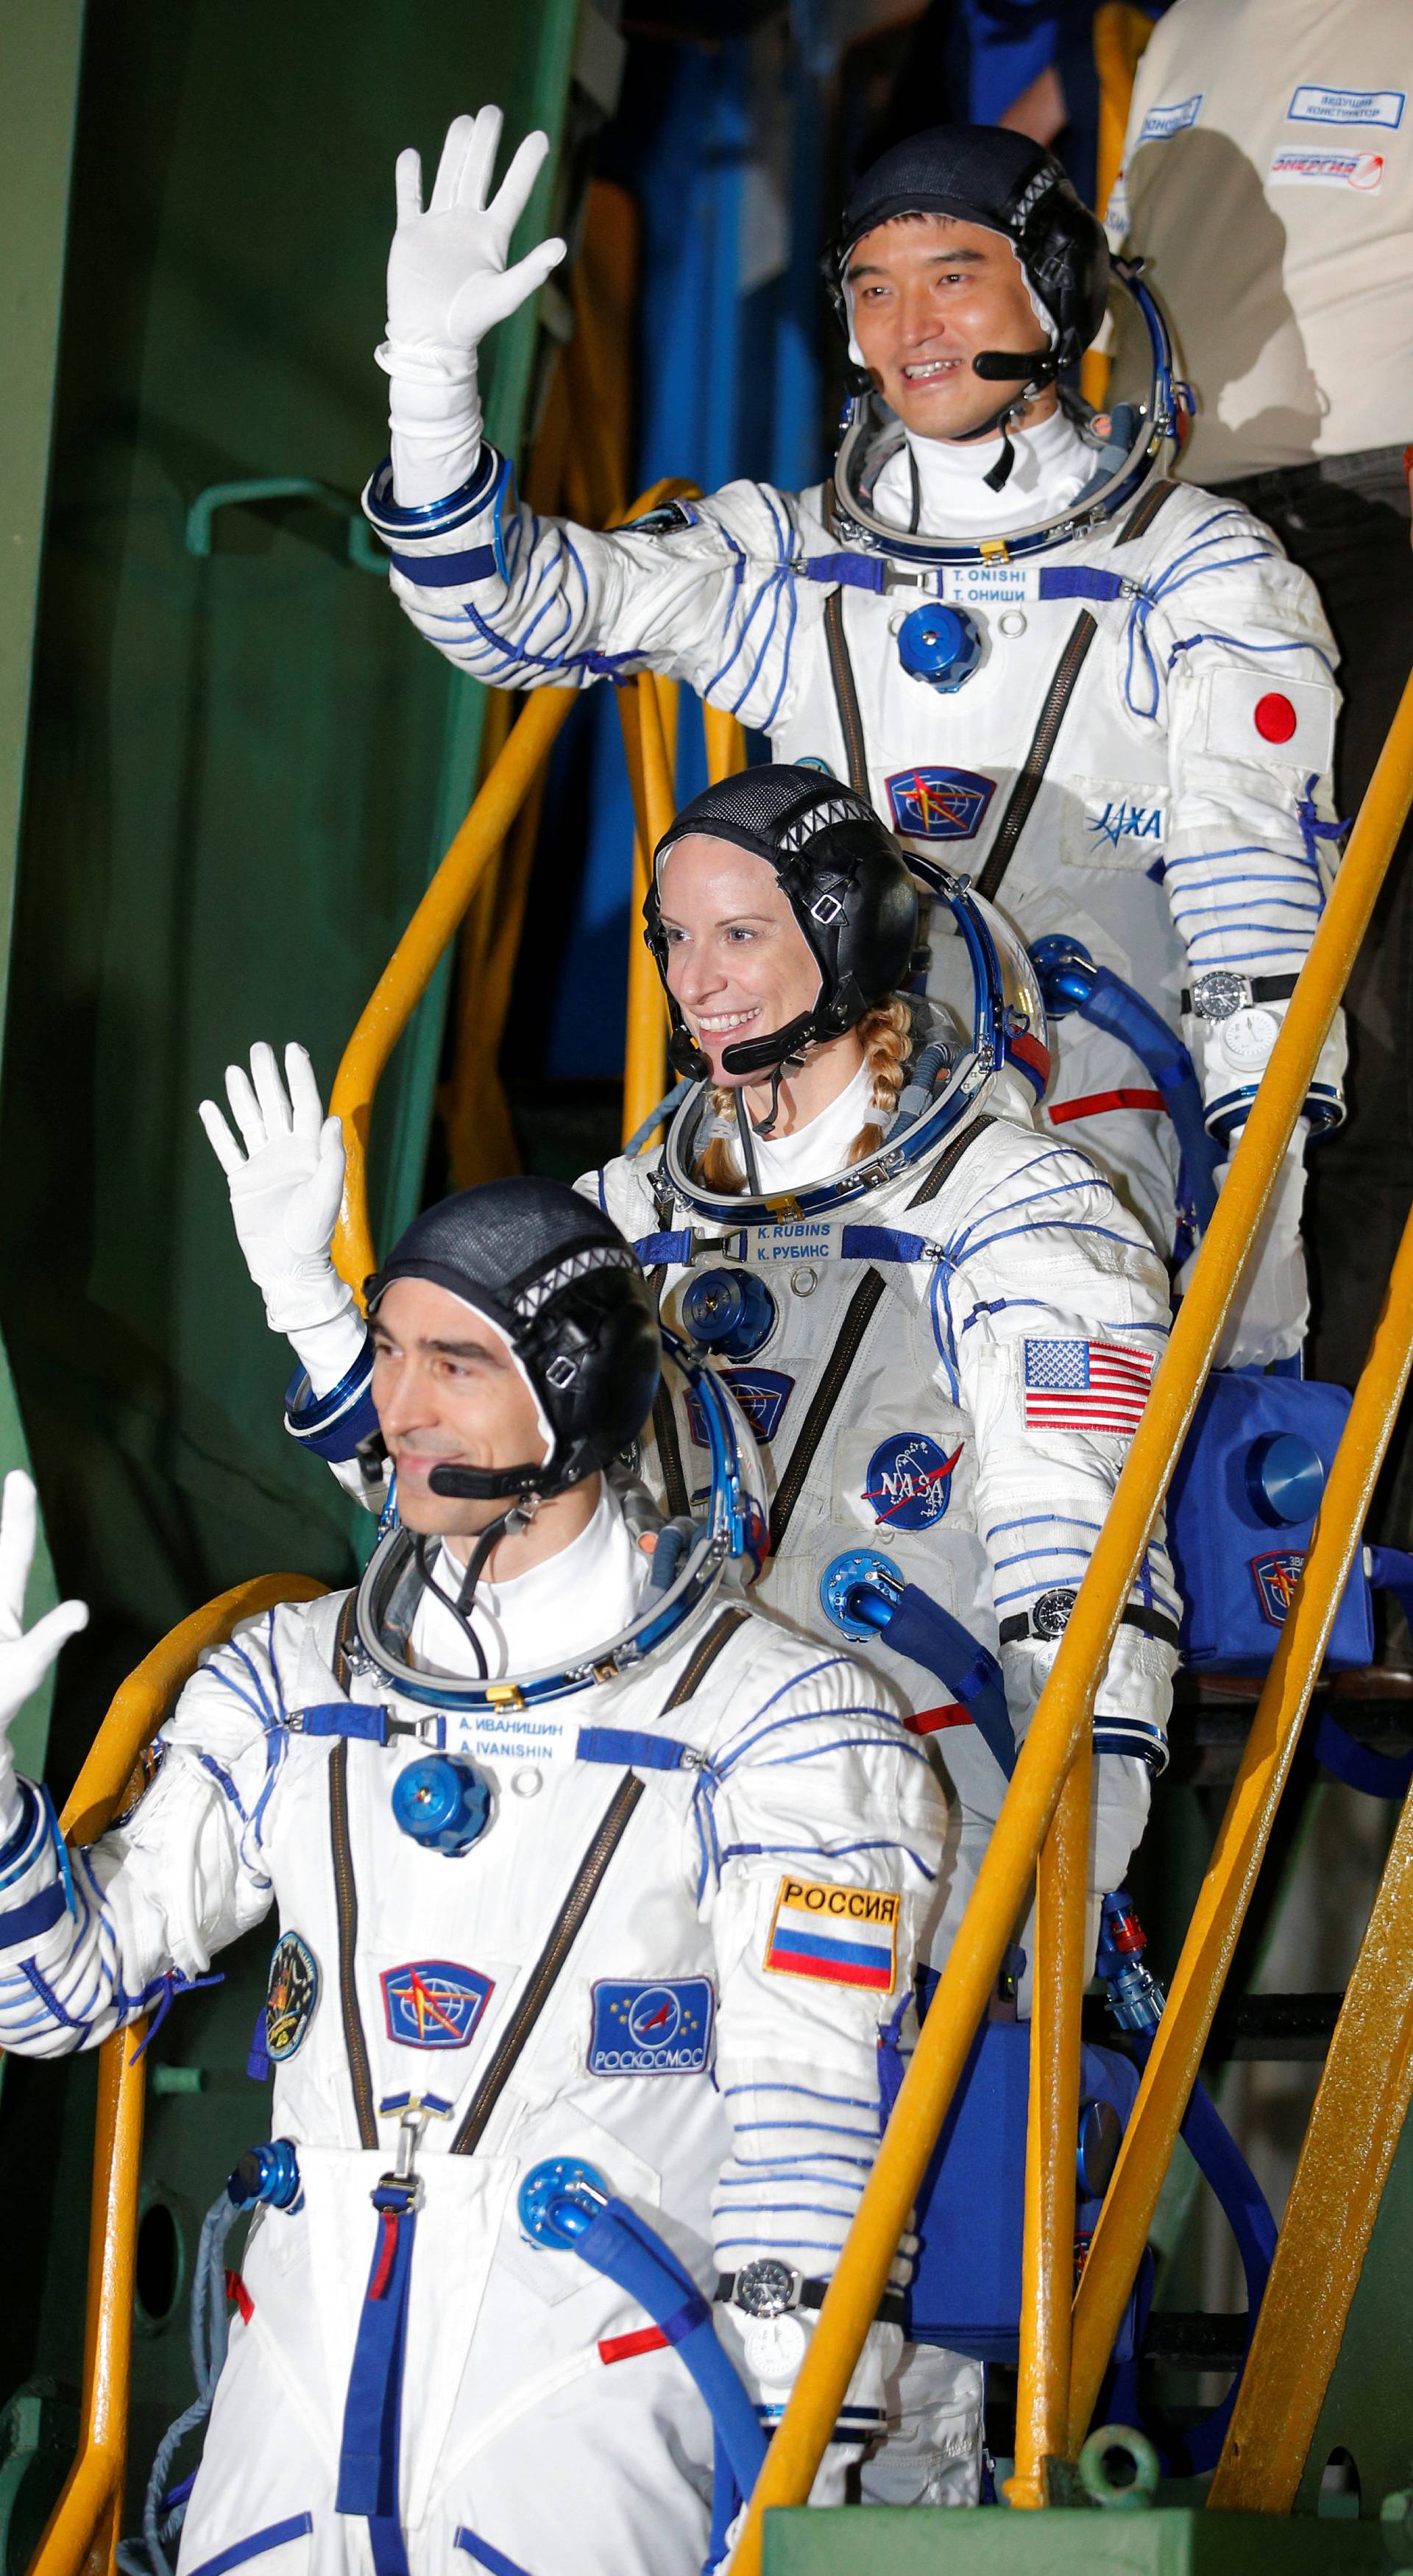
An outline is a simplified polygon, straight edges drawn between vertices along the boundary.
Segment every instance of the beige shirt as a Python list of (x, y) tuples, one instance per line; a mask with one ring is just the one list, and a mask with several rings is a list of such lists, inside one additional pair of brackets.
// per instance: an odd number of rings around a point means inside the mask
[[(1413, 439), (1413, 0), (1175, 0), (1138, 65), (1123, 169), (1108, 210), (1111, 241), (1141, 255), (1175, 333), (1180, 371), (1193, 385), (1199, 405), (1181, 470), (1202, 483)], [(1141, 326), (1129, 308), (1120, 324), (1112, 399), (1141, 399), (1148, 378)]]

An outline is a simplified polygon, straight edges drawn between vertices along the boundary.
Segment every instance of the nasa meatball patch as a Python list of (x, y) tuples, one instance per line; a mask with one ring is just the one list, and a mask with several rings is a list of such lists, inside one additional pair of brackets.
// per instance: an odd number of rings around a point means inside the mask
[(295, 2056), (305, 2037), (318, 2000), (320, 1979), (318, 1965), (308, 1945), (296, 1931), (284, 1933), (272, 1957), (265, 2009), (266, 2053), (279, 2064)]
[(710, 2062), (714, 2020), (714, 1989), (709, 1977), (688, 1977), (655, 1981), (599, 1981), (594, 1985), (587, 2071), (596, 2077), (649, 2076), (705, 2071)]

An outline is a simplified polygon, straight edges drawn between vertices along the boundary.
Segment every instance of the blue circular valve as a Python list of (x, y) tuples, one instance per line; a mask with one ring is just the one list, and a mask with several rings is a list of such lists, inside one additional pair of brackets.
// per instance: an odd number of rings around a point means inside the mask
[(296, 2147), (288, 2138), (276, 2138), (246, 2150), (228, 2180), (227, 2193), (233, 2207), (240, 2211), (263, 2203), (281, 2211), (292, 2211), (300, 2205), (302, 2194)]
[(489, 1785), (470, 1762), (458, 1756), (437, 1753), (412, 1764), (399, 1773), (392, 1792), (393, 1816), (400, 1829), (423, 1847), (458, 1857), (478, 1839), (488, 1823), (491, 1799)]
[(533, 2167), (522, 2182), (518, 2196), (518, 2213), (523, 2230), (534, 2244), (555, 2251), (572, 2251), (578, 2238), (597, 2213), (595, 2202), (601, 2207), (609, 2198), (608, 2186), (599, 2171), (579, 2158), (559, 2157), (545, 2160)]
[(944, 693), (954, 693), (972, 676), (982, 661), (982, 638), (976, 622), (965, 610), (938, 602), (931, 602), (910, 612), (898, 630), (897, 643), (901, 666), (907, 674)]
[(1247, 1496), (1259, 1518), (1271, 1527), (1289, 1527), (1312, 1519), (1319, 1507), (1326, 1473), (1323, 1461), (1312, 1443), (1302, 1436), (1289, 1432), (1265, 1435), (1252, 1442), (1246, 1453), (1244, 1473)]
[(886, 1625), (902, 1589), (900, 1577), (884, 1558), (866, 1550), (851, 1550), (834, 1559), (825, 1570), (819, 1586), (820, 1603), (833, 1624), (855, 1641), (867, 1641)]
[(713, 1268), (692, 1280), (682, 1298), (682, 1319), (695, 1344), (729, 1358), (742, 1359), (758, 1351), (769, 1337), (776, 1322), (776, 1303), (765, 1283), (750, 1272)]
[(1046, 1014), (1051, 1019), (1061, 1018), (1086, 1001), (1094, 982), (1095, 970), (1091, 953), (1079, 940), (1061, 932), (1038, 939), (1032, 946), (1029, 955), (1038, 975)]

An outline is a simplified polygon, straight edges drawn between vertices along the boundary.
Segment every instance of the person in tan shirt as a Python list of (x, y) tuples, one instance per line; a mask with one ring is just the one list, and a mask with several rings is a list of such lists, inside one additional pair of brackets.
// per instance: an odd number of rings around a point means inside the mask
[[(1339, 813), (1355, 814), (1413, 662), (1413, 577), (1406, 444), (1413, 436), (1413, 15), (1405, 0), (1179, 0), (1160, 22), (1137, 69), (1122, 172), (1108, 211), (1111, 242), (1145, 258), (1147, 279), (1163, 302), (1198, 406), (1180, 468), (1185, 478), (1233, 495), (1274, 528), (1288, 554), (1314, 577), (1340, 648), (1345, 704), (1335, 762)], [(1347, 998), (1353, 1055), (1352, 1122), (1338, 1154), (1312, 1164), (1319, 1303), (1312, 1356), (1317, 1373), (1351, 1380), (1362, 1361), (1405, 1214), (1413, 1165), (1413, 1087), (1406, 1036), (1413, 999), (1413, 913), (1406, 832)], [(1131, 399), (1139, 373), (1138, 352), (1119, 331), (1112, 396)]]

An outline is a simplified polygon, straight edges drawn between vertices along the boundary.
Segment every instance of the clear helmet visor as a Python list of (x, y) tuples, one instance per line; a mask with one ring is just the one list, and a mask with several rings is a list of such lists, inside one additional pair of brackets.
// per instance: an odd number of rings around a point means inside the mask
[(957, 1082), (968, 1064), (999, 1072), (1009, 1067), (1022, 1079), (1029, 1099), (1039, 1100), (1048, 1084), (1051, 1063), (1045, 1009), (1037, 972), (1021, 937), (989, 902), (972, 892), (965, 879), (912, 852), (909, 863), (930, 899), (928, 997), (946, 1013), (962, 1050), (952, 1079)]

